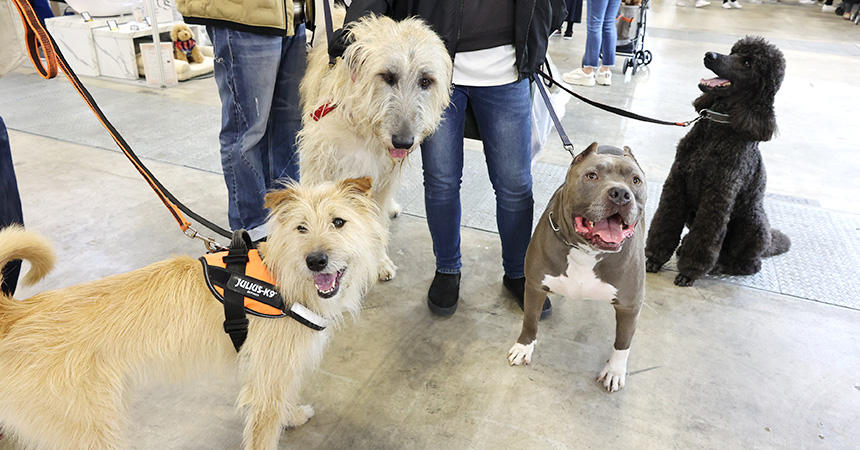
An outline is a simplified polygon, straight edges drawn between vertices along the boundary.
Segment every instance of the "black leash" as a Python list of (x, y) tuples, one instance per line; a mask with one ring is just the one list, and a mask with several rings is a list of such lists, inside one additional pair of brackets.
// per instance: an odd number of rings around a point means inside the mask
[[(636, 120), (663, 125), (686, 127), (703, 118), (704, 113), (691, 120), (683, 122), (673, 122), (656, 119), (644, 116), (609, 105), (603, 104), (587, 98), (574, 92), (555, 80), (549, 75), (537, 68), (536, 73), (540, 75), (548, 82), (550, 87), (554, 84), (564, 91), (576, 98), (590, 105), (611, 113)], [(551, 106), (548, 102), (548, 108), (553, 111)], [(557, 129), (560, 129), (559, 124), (556, 123)], [(557, 120), (553, 112), (551, 115)], [(549, 102), (546, 96), (545, 101)]]

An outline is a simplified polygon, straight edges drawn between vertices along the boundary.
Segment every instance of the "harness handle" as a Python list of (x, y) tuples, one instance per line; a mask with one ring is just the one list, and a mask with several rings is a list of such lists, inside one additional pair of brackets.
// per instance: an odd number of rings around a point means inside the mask
[[(163, 186), (139, 158), (122, 136), (107, 118), (92, 96), (69, 65), (52, 37), (39, 20), (28, 0), (12, 0), (18, 11), (25, 29), (26, 42), (31, 62), (42, 77), (46, 79), (53, 79), (58, 73), (58, 68), (62, 70), (66, 77), (94, 114), (126, 157), (149, 185), (177, 222), (181, 230), (191, 238), (199, 238), (208, 243), (214, 243), (214, 239), (200, 235), (191, 227), (191, 223), (184, 217), (183, 212), (196, 221), (210, 230), (226, 238), (231, 237), (231, 233), (199, 215), (183, 204)], [(44, 57), (44, 64), (40, 56), (40, 49)]]

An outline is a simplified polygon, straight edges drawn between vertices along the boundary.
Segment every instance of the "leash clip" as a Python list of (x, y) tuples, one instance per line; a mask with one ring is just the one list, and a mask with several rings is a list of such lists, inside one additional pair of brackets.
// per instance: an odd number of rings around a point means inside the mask
[(564, 149), (569, 152), (572, 157), (575, 157), (576, 155), (574, 151), (574, 146), (570, 143), (563, 145)]
[(220, 244), (212, 238), (201, 234), (191, 226), (188, 226), (183, 232), (186, 236), (192, 239), (197, 239), (202, 240), (208, 252), (216, 252), (220, 251), (227, 250), (227, 248)]

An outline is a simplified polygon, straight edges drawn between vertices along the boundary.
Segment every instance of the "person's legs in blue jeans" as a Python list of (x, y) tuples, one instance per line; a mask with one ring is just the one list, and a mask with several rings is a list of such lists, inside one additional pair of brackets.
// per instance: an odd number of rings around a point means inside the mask
[(281, 59), (276, 82), (269, 121), (268, 131), (270, 167), (267, 189), (277, 187), (273, 182), (282, 179), (299, 180), (299, 158), (296, 149), (296, 136), (301, 127), (301, 111), (299, 93), (299, 85), (306, 68), (306, 48), (305, 25), (298, 25), (294, 36), (286, 38), (283, 45)]
[[(297, 89), (291, 96), (284, 93), (303, 73), (305, 62), (304, 48), (299, 37), (286, 38), (239, 31), (211, 25), (208, 30), (214, 46), (215, 56), (215, 76), (222, 104), (222, 129), (220, 135), (222, 166), (228, 191), (228, 215), (231, 229), (247, 229), (254, 240), (264, 237), (267, 212), (263, 205), (265, 192), (272, 186), (272, 174), (285, 175), (298, 179), (295, 161), (295, 137), (300, 121)], [(279, 97), (275, 114), (271, 113), (277, 84)], [(287, 61), (285, 56), (300, 55), (293, 61)], [(286, 106), (291, 100), (295, 102), (294, 108)]]
[(607, 0), (604, 13), (601, 30), (602, 35), (601, 46), (601, 66), (605, 66), (610, 67), (614, 65), (615, 61), (615, 56), (617, 37), (616, 19), (621, 0)]
[(586, 25), (587, 32), (585, 53), (583, 57), (583, 67), (587, 67), (594, 68), (598, 67), (603, 38), (602, 33), (604, 18), (606, 14), (608, 0), (589, 0), (586, 7), (587, 12)]
[(460, 222), (461, 216), (460, 193), (463, 165), (463, 140), (465, 113), (467, 98), (467, 88), (454, 85), (451, 102), (443, 115), (443, 120), (433, 135), (427, 138), (421, 145), (424, 180), (425, 207), (435, 255), (437, 272), (448, 274), (460, 273), (461, 265), (460, 240)]
[[(15, 224), (23, 224), (22, 208), (16, 178), (12, 161), (10, 144), (5, 124), (0, 117), (0, 229)], [(21, 266), (21, 260), (15, 260), (2, 267), (2, 285), (0, 285), (0, 292), (10, 296), (14, 294)]]
[(524, 277), (524, 258), (531, 237), (533, 216), (533, 202), (530, 151), (531, 133), (531, 101), (529, 81), (525, 79), (511, 84), (492, 87), (470, 87), (470, 97), (481, 134), (489, 174), (496, 196), (496, 218), (501, 241), (504, 273), (512, 280)]

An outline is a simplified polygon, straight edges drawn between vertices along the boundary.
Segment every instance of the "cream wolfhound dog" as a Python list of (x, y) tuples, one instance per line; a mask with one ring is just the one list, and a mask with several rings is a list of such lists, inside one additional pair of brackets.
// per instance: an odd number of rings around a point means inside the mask
[[(354, 177), (368, 176), (374, 179), (373, 196), (381, 208), (380, 221), (387, 230), (391, 216), (396, 216), (400, 211), (393, 198), (398, 185), (402, 162), (424, 139), (435, 131), (449, 102), (452, 71), (452, 61), (441, 39), (422, 20), (411, 18), (398, 22), (386, 17), (371, 16), (349, 25), (349, 45), (342, 58), (330, 69), (325, 39), (317, 39), (318, 44), (309, 52), (307, 72), (301, 84), (301, 95), (303, 107), (303, 128), (299, 134), (301, 182), (310, 183)], [(386, 251), (379, 268), (379, 279), (388, 280), (395, 276), (396, 268)], [(343, 11), (337, 8), (335, 14), (342, 23)]]
[[(248, 336), (238, 355), (223, 328), (224, 306), (208, 291), (198, 259), (179, 256), (124, 274), (48, 292), (20, 301), (0, 294), (0, 427), (10, 437), (16, 438), (27, 448), (113, 449), (127, 447), (122, 433), (127, 422), (125, 394), (130, 385), (148, 379), (173, 379), (224, 368), (237, 371), (241, 385), (237, 403), (244, 416), (243, 444), (246, 449), (276, 449), (283, 427), (303, 425), (313, 414), (312, 408), (297, 401), (303, 375), (318, 364), (332, 328), (316, 331), (289, 317), (266, 318), (249, 315)], [(366, 178), (310, 187), (295, 185), (268, 194), (265, 205), (271, 209), (269, 240), (259, 248), (264, 264), (279, 285), (279, 290), (288, 308), (292, 302), (305, 306), (316, 321), (337, 324), (345, 312), (358, 313), (363, 294), (376, 282), (378, 261), (382, 254), (385, 231), (377, 220), (378, 208), (370, 196), (370, 180)], [(44, 276), (53, 266), (54, 255), (45, 238), (19, 228), (0, 230), (0, 267), (12, 259), (27, 259), (33, 267), (22, 282), (30, 285)], [(326, 255), (312, 264), (310, 255)]]

